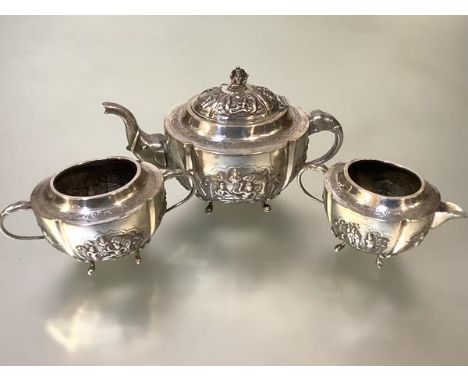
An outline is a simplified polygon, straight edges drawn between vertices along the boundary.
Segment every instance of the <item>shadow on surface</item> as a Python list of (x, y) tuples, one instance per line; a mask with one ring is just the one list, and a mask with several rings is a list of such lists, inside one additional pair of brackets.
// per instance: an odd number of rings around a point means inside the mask
[[(337, 254), (333, 253), (332, 246), (330, 248), (330, 256), (334, 257), (327, 265), (323, 271), (329, 275), (333, 283), (339, 288), (352, 288), (359, 291), (359, 296), (360, 304), (356, 304), (356, 301), (342, 301), (350, 309), (355, 309), (360, 306), (362, 316), (369, 316), (372, 309), (383, 303), (392, 308), (394, 312), (403, 312), (412, 309), (415, 296), (414, 293), (415, 289), (408, 278), (408, 274), (404, 271), (404, 257), (396, 257), (385, 261), (383, 269), (378, 269), (375, 265), (375, 255), (360, 252), (348, 246)], [(357, 310), (354, 314), (358, 314)]]
[[(347, 248), (337, 255), (333, 254), (333, 236), (317, 241), (313, 222), (305, 227), (279, 202), (274, 203), (272, 212), (266, 215), (258, 205), (216, 205), (213, 215), (204, 215), (202, 202), (189, 204), (182, 217), (166, 216), (152, 241), (142, 253), (143, 261), (140, 266), (135, 266), (131, 257), (110, 263), (97, 264), (97, 273), (91, 278), (86, 275), (86, 266), (78, 263), (71, 264), (69, 273), (55, 285), (55, 298), (47, 324), (47, 332), (70, 352), (91, 345), (120, 341), (128, 344), (145, 337), (150, 329), (163, 332), (177, 311), (195, 293), (202, 279), (208, 277), (220, 286), (219, 297), (233, 289), (223, 289), (223, 282), (241, 293), (253, 293), (270, 288), (273, 284), (291, 294), (299, 295), (307, 303), (313, 305), (316, 298), (324, 294), (330, 295), (330, 308), (336, 307), (354, 319), (370, 318), (374, 309), (383, 304), (391, 306), (393, 311), (403, 311), (411, 307), (413, 295), (400, 259), (390, 260), (381, 271), (374, 268), (372, 257)], [(304, 240), (305, 233), (313, 238), (311, 248), (303, 249), (310, 240)], [(349, 290), (354, 291), (353, 298), (345, 298)], [(344, 298), (336, 298), (336, 293), (342, 293)], [(324, 250), (325, 241), (331, 250)]]

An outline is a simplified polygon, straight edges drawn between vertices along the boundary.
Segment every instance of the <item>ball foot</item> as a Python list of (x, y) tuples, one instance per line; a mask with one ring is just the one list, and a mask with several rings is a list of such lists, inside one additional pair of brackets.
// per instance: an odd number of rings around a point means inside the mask
[(265, 200), (263, 203), (263, 208), (264, 212), (270, 212), (271, 210), (271, 206), (268, 202), (268, 200)]
[(135, 263), (138, 265), (140, 265), (142, 261), (142, 259), (139, 253), (138, 252), (135, 256)]
[(377, 256), (376, 261), (375, 263), (378, 269), (382, 269), (383, 265), (383, 257), (379, 256)]
[(337, 253), (344, 249), (346, 245), (346, 244), (342, 242), (342, 243), (337, 244), (334, 248), (334, 252)]
[(213, 202), (209, 202), (205, 209), (205, 213), (207, 214), (211, 214), (213, 211)]
[(94, 261), (89, 261), (88, 264), (89, 264), (87, 272), (88, 275), (90, 276), (94, 275), (95, 271), (96, 268), (95, 263)]

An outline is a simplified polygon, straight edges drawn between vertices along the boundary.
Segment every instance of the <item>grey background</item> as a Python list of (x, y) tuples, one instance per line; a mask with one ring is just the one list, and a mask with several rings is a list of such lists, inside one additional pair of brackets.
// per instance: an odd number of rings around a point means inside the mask
[[(331, 252), (335, 243), (322, 208), (301, 193), (295, 181), (274, 202), (271, 214), (262, 213), (260, 206), (216, 206), (213, 216), (203, 214), (204, 203), (195, 199), (166, 217), (144, 254), (144, 262), (139, 268), (129, 259), (98, 265), (96, 277), (88, 278), (84, 267), (41, 241), (20, 242), (0, 237), (0, 364), (468, 364), (467, 221), (453, 221), (431, 232), (421, 247), (389, 261), (381, 272), (375, 269), (372, 256), (347, 249), (337, 256)], [(161, 133), (163, 117), (170, 108), (207, 88), (227, 81), (231, 68), (241, 64), (248, 72), (252, 83), (265, 85), (308, 111), (317, 108), (333, 113), (345, 128), (345, 144), (332, 162), (368, 156), (405, 164), (440, 188), (443, 198), (468, 208), (467, 183), (468, 19), (463, 17), (1, 17), (0, 22), (0, 151), (1, 207), (28, 196), (38, 181), (77, 161), (114, 155), (128, 155), (123, 125), (116, 117), (103, 115), (101, 101), (117, 101), (131, 108), (144, 130)], [(25, 213), (9, 218), (8, 227), (22, 233), (38, 232), (32, 215)], [(325, 134), (312, 138), (308, 154), (315, 157), (331, 144), (331, 137)], [(185, 191), (173, 181), (168, 186), (170, 201), (181, 197)], [(310, 189), (320, 193), (321, 179), (312, 173), (306, 178)]]

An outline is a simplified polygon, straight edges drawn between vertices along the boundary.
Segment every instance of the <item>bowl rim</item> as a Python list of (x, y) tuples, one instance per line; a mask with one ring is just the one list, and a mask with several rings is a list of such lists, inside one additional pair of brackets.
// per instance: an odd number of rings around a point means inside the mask
[[(391, 200), (395, 200), (410, 199), (415, 198), (422, 194), (426, 187), (426, 183), (424, 179), (419, 174), (412, 170), (404, 166), (394, 162), (380, 159), (368, 158), (359, 158), (348, 161), (343, 168), (344, 175), (346, 179), (352, 186), (358, 190), (362, 190), (366, 192), (376, 196), (376, 197)], [(407, 195), (401, 196), (388, 196), (371, 191), (355, 182), (350, 175), (348, 170), (351, 165), (358, 162), (362, 162), (365, 161), (370, 161), (377, 162), (392, 166), (400, 169), (413, 175), (418, 178), (420, 182), (420, 186), (416, 192)]]
[[(141, 166), (139, 162), (131, 158), (123, 156), (113, 156), (109, 157), (101, 158), (87, 160), (75, 163), (57, 172), (50, 178), (49, 185), (52, 191), (59, 196), (65, 200), (78, 201), (97, 200), (95, 199), (104, 198), (116, 195), (127, 189), (140, 177), (141, 173)], [(132, 179), (120, 187), (111, 191), (90, 196), (75, 196), (66, 194), (61, 192), (57, 190), (54, 183), (57, 178), (65, 172), (77, 167), (82, 166), (86, 164), (97, 163), (101, 162), (112, 161), (112, 160), (125, 161), (135, 164), (136, 171)]]

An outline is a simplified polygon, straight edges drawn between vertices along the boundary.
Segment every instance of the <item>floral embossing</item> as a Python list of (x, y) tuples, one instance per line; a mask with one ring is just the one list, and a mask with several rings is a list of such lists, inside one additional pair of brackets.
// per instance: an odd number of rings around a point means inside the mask
[(226, 92), (220, 87), (216, 87), (208, 89), (201, 93), (197, 98), (197, 104), (195, 108), (202, 116), (215, 119), (218, 117), (227, 118), (231, 116), (241, 117), (260, 116), (267, 116), (287, 108), (287, 106), (283, 100), (265, 87), (250, 85), (250, 88), (239, 87), (240, 91)]
[(233, 115), (238, 116), (248, 116), (257, 114), (257, 113), (261, 114), (266, 113), (265, 106), (261, 103), (251, 94), (229, 94), (225, 93), (219, 88), (214, 88), (203, 92), (199, 95), (198, 100), (201, 109), (200, 111), (207, 117), (221, 116), (226, 117)]
[(363, 232), (359, 224), (347, 222), (342, 219), (334, 219), (332, 230), (337, 237), (351, 246), (357, 249), (379, 254), (383, 253), (388, 248), (389, 238), (384, 236), (379, 232), (371, 230)]
[(75, 247), (77, 258), (82, 261), (97, 260), (106, 260), (115, 259), (129, 254), (136, 253), (146, 245), (149, 240), (143, 232), (135, 229), (130, 230), (112, 231), (99, 235), (93, 240), (88, 240), (81, 245)]
[(209, 199), (217, 201), (239, 202), (248, 201), (258, 201), (268, 199), (278, 187), (279, 183), (279, 178), (278, 174), (272, 175), (268, 169), (242, 168), (231, 168), (226, 170), (221, 170), (213, 175), (206, 176), (203, 181), (203, 185), (205, 189), (205, 193)]

